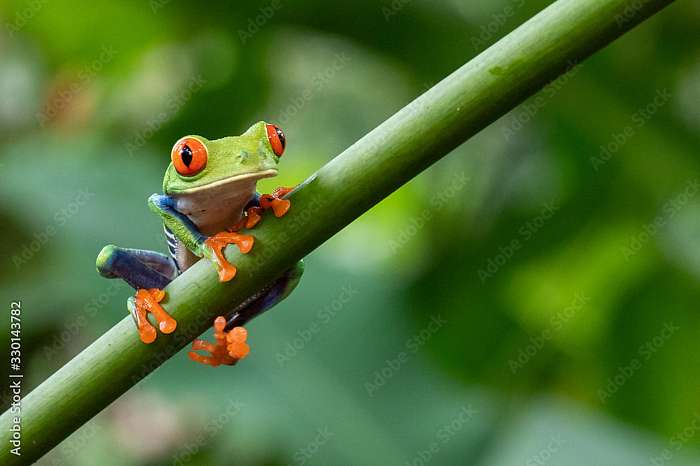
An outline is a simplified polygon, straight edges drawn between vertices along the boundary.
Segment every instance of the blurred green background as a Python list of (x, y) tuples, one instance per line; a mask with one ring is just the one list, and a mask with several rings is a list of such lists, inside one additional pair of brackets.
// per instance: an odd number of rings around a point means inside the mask
[[(96, 465), (238, 464), (245, 465), (662, 465), (700, 464), (700, 285), (700, 36), (700, 3), (681, 0), (573, 70), (395, 193), (309, 256), (303, 282), (291, 298), (250, 325), (252, 355), (236, 368), (210, 369), (178, 354), (43, 459), (39, 464)], [(146, 196), (159, 191), (173, 141), (192, 133), (214, 138), (238, 134), (261, 118), (283, 127), (289, 142), (277, 180), (266, 180), (261, 189), (297, 183), (429, 87), (547, 5), (545, 1), (392, 0), (331, 3), (318, 0), (202, 3), (162, 0), (146, 2), (2, 1), (0, 5), (0, 170), (1, 284), (4, 300), (22, 299), (25, 385), (33, 388), (125, 315), (128, 285), (100, 278), (93, 267), (96, 254), (107, 243), (166, 251), (159, 220), (146, 209)]]

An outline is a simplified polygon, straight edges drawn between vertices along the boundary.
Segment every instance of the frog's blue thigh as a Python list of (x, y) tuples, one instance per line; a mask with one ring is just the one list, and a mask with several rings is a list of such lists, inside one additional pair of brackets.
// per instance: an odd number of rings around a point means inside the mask
[(163, 254), (151, 251), (134, 249), (120, 248), (113, 245), (109, 245), (104, 247), (97, 257), (96, 264), (98, 272), (106, 278), (121, 278), (135, 289), (152, 288), (164, 289), (178, 274), (178, 270), (174, 260)]
[(242, 326), (255, 317), (261, 314), (286, 298), (294, 289), (298, 284), (303, 273), (304, 267), (303, 261), (299, 261), (295, 266), (285, 271), (283, 275), (261, 291), (247, 299), (230, 313), (227, 318), (227, 324), (224, 330), (229, 331), (235, 327)]

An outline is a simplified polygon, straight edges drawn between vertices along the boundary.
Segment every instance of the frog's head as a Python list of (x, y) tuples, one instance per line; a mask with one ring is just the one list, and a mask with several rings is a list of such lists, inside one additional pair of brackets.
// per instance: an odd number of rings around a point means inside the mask
[(171, 152), (172, 163), (167, 168), (163, 183), (163, 193), (174, 195), (199, 193), (205, 191), (217, 191), (221, 189), (231, 189), (231, 185), (254, 185), (258, 179), (275, 176), (277, 172), (277, 164), (284, 151), (286, 142), (284, 134), (278, 127), (261, 121), (250, 127), (244, 134), (211, 141), (203, 137), (195, 135), (186, 136), (177, 141)]

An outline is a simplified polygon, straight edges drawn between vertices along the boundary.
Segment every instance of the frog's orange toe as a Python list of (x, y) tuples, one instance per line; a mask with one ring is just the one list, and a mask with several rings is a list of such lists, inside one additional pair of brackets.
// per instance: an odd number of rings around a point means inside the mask
[(254, 237), (250, 235), (239, 235), (239, 238), (237, 238), (236, 243), (239, 247), (242, 254), (247, 254), (252, 248), (254, 244)]
[(176, 328), (177, 324), (177, 322), (169, 316), (168, 315), (168, 319), (159, 322), (159, 328), (162, 333), (167, 334), (173, 333)]
[(247, 332), (244, 327), (236, 327), (227, 334), (226, 339), (228, 343), (227, 346), (228, 354), (233, 358), (239, 360), (244, 358), (250, 353), (250, 347), (246, 344)]
[(271, 202), (274, 214), (277, 218), (284, 216), (289, 210), (291, 206), (291, 201), (284, 199), (276, 199)]
[(152, 325), (148, 324), (138, 328), (140, 338), (143, 343), (148, 344), (152, 343), (157, 338), (157, 333), (155, 329)]
[(229, 356), (238, 361), (239, 360), (243, 359), (248, 355), (250, 351), (250, 347), (245, 343), (234, 343), (236, 344), (231, 344), (227, 346)]
[(227, 282), (233, 279), (236, 275), (237, 271), (236, 267), (228, 263), (220, 265), (222, 266), (217, 266), (217, 270), (219, 277), (219, 282)]
[(259, 223), (262, 218), (261, 214), (263, 210), (261, 207), (252, 207), (247, 210), (247, 213), (245, 226), (247, 229), (251, 229), (255, 227)]
[(243, 359), (248, 355), (250, 351), (250, 347), (245, 343), (240, 344), (232, 344), (227, 347), (229, 355), (233, 358), (237, 360)]
[(234, 343), (245, 342), (247, 338), (247, 330), (243, 327), (234, 327), (226, 336), (226, 340), (230, 343)]

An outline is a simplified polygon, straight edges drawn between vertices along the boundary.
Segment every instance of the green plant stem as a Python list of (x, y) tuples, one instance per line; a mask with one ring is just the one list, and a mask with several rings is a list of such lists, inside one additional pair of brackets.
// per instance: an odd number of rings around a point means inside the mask
[(242, 256), (233, 246), (226, 249), (226, 255), (240, 270), (231, 282), (221, 284), (210, 262), (200, 261), (169, 285), (164, 305), (178, 321), (177, 331), (169, 336), (162, 335), (151, 345), (141, 344), (130, 316), (124, 319), (30, 393), (22, 401), (22, 457), (9, 454), (11, 412), (2, 414), (0, 465), (26, 464), (39, 458), (212, 325), (215, 317), (252, 294), (410, 179), (572, 66), (665, 6), (673, 0), (559, 0), (450, 75), (324, 166), (291, 195), (293, 209), (282, 219), (267, 217), (254, 232), (256, 243), (251, 253)]

